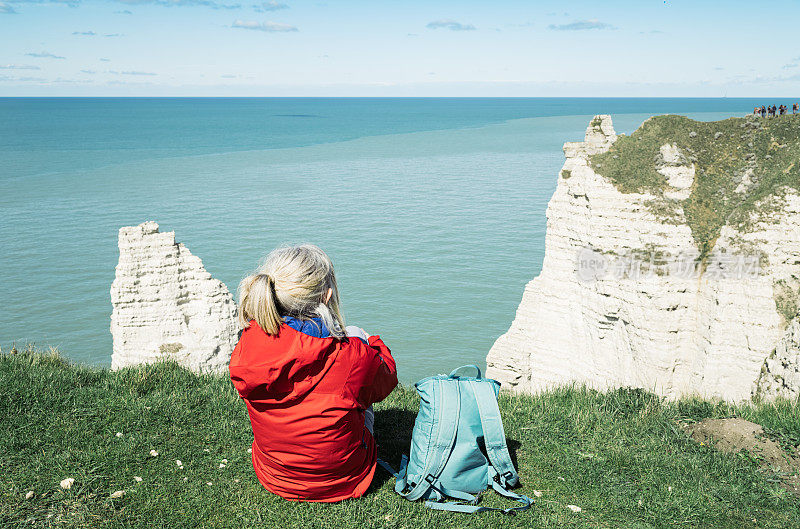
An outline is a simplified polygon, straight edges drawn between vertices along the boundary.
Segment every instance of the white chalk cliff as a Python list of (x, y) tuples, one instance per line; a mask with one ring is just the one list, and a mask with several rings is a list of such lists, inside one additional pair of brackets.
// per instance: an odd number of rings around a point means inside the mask
[(137, 226), (120, 228), (119, 233), (119, 261), (111, 291), (112, 306), (111, 329), (113, 340), (112, 369), (169, 358), (196, 372), (215, 372), (225, 370), (238, 337), (235, 303), (226, 286), (208, 273), (199, 258), (191, 254), (184, 245), (175, 242), (174, 232), (159, 233), (156, 222), (146, 222)]
[[(657, 197), (647, 192), (621, 192), (614, 183), (594, 170), (590, 156), (608, 151), (618, 139), (609, 116), (596, 116), (588, 128), (584, 142), (564, 144), (566, 159), (547, 209), (546, 251), (540, 275), (527, 284), (511, 328), (497, 340), (487, 356), (488, 375), (515, 391), (534, 392), (569, 383), (585, 384), (603, 390), (622, 386), (643, 388), (670, 398), (692, 395), (742, 401), (756, 394), (765, 397), (797, 397), (800, 392), (800, 323), (795, 315), (800, 274), (800, 197), (796, 189), (785, 189), (768, 215), (755, 215), (746, 231), (723, 225), (713, 248), (716, 256), (729, 256), (728, 264), (745, 249), (757, 262), (744, 260), (745, 273), (716, 273), (713, 265), (694, 273), (680, 273), (687, 265), (678, 256), (698, 254), (698, 247), (685, 217), (684, 203), (695, 189), (696, 164), (673, 144), (665, 143), (652, 163), (665, 180), (663, 194)], [(674, 215), (667, 220), (653, 211), (655, 199), (668, 202)], [(737, 180), (736, 194), (746, 192), (755, 177), (749, 169)], [(658, 259), (628, 260), (622, 257), (656, 255)]]

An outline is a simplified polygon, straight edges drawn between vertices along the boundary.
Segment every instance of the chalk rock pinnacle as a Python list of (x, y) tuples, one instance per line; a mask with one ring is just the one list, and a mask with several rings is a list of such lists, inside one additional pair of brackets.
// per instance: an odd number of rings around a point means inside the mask
[(235, 303), (226, 286), (208, 273), (199, 258), (195, 256), (182, 244), (176, 244), (174, 232), (160, 233), (156, 222), (146, 222), (136, 226), (119, 229), (119, 246), (120, 256), (111, 290), (112, 311), (110, 327), (113, 339), (112, 370), (164, 358), (171, 359), (196, 372), (217, 372), (225, 369), (237, 340), (238, 328)]

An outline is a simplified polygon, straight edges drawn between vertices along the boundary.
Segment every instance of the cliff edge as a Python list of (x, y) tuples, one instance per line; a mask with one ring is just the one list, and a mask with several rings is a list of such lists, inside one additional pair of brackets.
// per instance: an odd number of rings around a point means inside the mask
[(596, 116), (588, 126), (584, 142), (564, 144), (566, 159), (547, 209), (546, 250), (541, 274), (527, 285), (511, 328), (497, 340), (487, 356), (488, 374), (516, 391), (537, 392), (551, 386), (575, 382), (603, 389), (623, 386), (640, 387), (671, 398), (693, 395), (739, 401), (755, 396), (796, 398), (800, 393), (800, 324), (797, 319), (800, 273), (800, 118), (733, 118), (718, 122), (697, 122), (681, 116), (652, 117), (630, 136), (616, 135), (610, 116)]

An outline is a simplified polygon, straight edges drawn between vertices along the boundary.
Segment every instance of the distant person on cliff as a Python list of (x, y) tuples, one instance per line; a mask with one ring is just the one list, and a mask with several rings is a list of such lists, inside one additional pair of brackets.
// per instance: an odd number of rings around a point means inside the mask
[(239, 318), (244, 329), (232, 355), (229, 369), (232, 382), (247, 406), (253, 432), (252, 461), (258, 479), (266, 489), (288, 500), (323, 502), (333, 502), (362, 496), (369, 487), (376, 469), (377, 452), (373, 429), (374, 416), (372, 405), (388, 396), (398, 383), (395, 362), (388, 348), (378, 336), (370, 336), (359, 327), (346, 327), (340, 311), (336, 277), (329, 257), (318, 247), (311, 245), (278, 248), (271, 252), (258, 272), (243, 279), (239, 288)]
[(763, 117), (767, 117), (767, 111), (766, 107), (762, 105), (761, 110), (761, 116)]
[(761, 110), (759, 107), (755, 107), (753, 113), (754, 116), (760, 116), (761, 112)]
[(798, 110), (798, 103), (794, 103), (792, 106), (792, 110), (793, 114), (797, 114)]

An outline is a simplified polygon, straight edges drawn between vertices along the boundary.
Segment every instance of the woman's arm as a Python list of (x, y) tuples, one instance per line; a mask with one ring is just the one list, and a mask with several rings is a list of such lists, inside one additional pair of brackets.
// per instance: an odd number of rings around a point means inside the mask
[(365, 408), (386, 398), (398, 384), (396, 365), (389, 349), (383, 342), (380, 336), (367, 336), (367, 343), (359, 343), (362, 348), (359, 360), (365, 369), (363, 369), (364, 376), (362, 380), (358, 381), (360, 388), (354, 393), (359, 404)]

